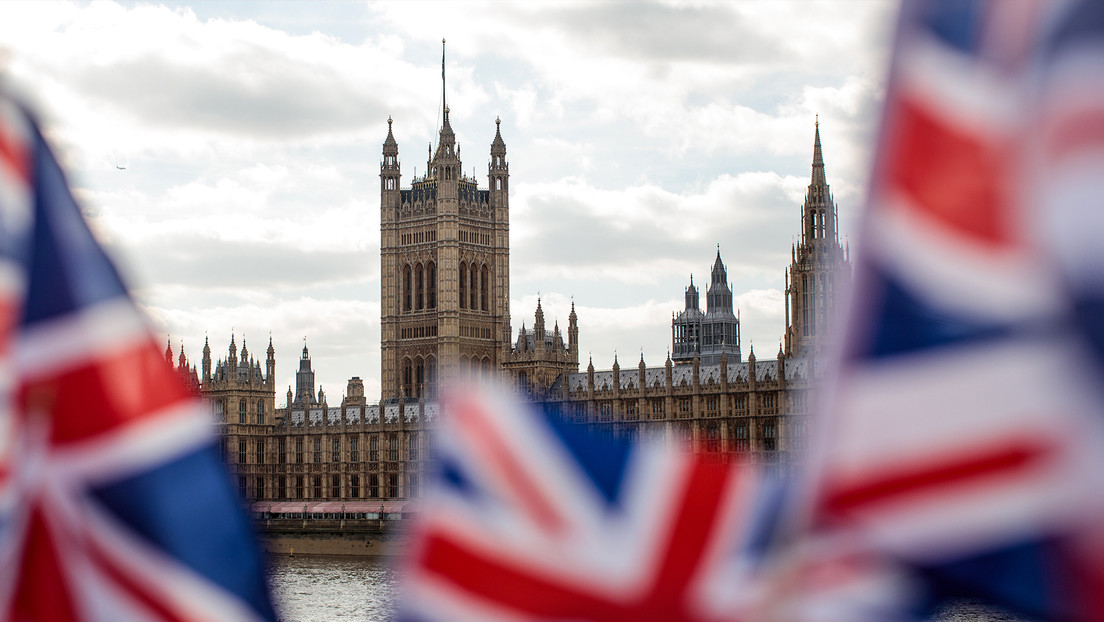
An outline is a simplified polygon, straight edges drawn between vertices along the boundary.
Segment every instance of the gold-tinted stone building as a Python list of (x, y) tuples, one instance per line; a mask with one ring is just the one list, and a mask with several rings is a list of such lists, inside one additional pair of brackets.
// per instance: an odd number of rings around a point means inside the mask
[[(437, 387), (443, 382), (495, 375), (519, 393), (596, 434), (659, 438), (719, 456), (764, 463), (782, 471), (802, 461), (811, 396), (824, 372), (821, 355), (837, 338), (831, 318), (852, 277), (848, 252), (838, 243), (837, 212), (825, 175), (818, 125), (815, 132), (811, 179), (802, 210), (802, 240), (794, 247), (786, 278), (784, 334), (777, 355), (760, 361), (752, 348), (745, 361), (739, 354), (739, 324), (719, 251), (713, 265), (708, 307), (719, 311), (708, 332), (696, 316), (672, 325), (672, 347), (680, 354), (652, 367), (642, 358), (623, 370), (615, 355), (610, 370), (579, 369), (579, 320), (572, 305), (565, 339), (556, 320), (549, 332), (539, 300), (531, 331), (524, 326), (513, 339), (509, 324), (509, 178), (505, 146), (498, 126), (491, 147), (486, 190), (461, 172), (460, 151), (445, 108), (436, 151), (431, 151), (425, 174), (402, 189), (397, 145), (390, 118), (381, 162), (382, 396), (370, 403), (359, 378), (351, 379), (339, 404), (330, 406), (322, 389), (315, 391), (312, 363), (305, 345), (299, 361), (295, 391), (288, 387), (286, 407), (275, 410), (275, 355), (270, 341), (264, 374), (243, 345), (239, 356), (232, 335), (228, 357), (211, 369), (210, 348), (205, 344), (200, 388), (224, 431), (225, 454), (237, 471), (240, 488), (270, 511), (398, 512), (419, 491), (432, 447), (431, 431), (438, 416)], [(687, 290), (687, 308), (697, 309), (697, 289)], [(185, 378), (190, 374), (182, 351), (177, 368)]]
[(383, 396), (389, 399), (435, 397), (438, 383), (494, 373), (502, 363), (502, 341), (509, 333), (509, 168), (498, 119), (491, 147), (486, 190), (478, 187), (477, 180), (463, 173), (459, 146), (449, 120), (449, 109), (445, 107), (437, 148), (427, 162), (425, 176), (413, 178), (410, 188), (402, 188), (398, 146), (389, 119), (381, 166), (381, 290), (382, 376)]

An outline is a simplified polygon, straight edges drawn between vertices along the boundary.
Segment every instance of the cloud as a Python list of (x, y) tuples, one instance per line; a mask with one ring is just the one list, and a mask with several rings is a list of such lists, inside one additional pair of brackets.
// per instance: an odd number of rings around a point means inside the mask
[(379, 157), (391, 114), (407, 185), (434, 136), (441, 102), (440, 37), (448, 36), (448, 100), (467, 169), (481, 174), (499, 115), (511, 165), (511, 267), (514, 325), (530, 319), (538, 290), (548, 319), (559, 318), (563, 327), (574, 295), (584, 349), (607, 368), (616, 347), (624, 364), (643, 349), (649, 364), (661, 364), (670, 341), (670, 313), (679, 309), (690, 273), (706, 276), (719, 244), (742, 313), (744, 341), (774, 345), (782, 333), (782, 282), (810, 169), (814, 115), (818, 114), (830, 180), (846, 233), (861, 200), (888, 55), (890, 2), (340, 3), (327, 5), (204, 3), (191, 8), (152, 5), (0, 3), (0, 42), (11, 50), (6, 81), (32, 95), (93, 226), (120, 258), (139, 298), (163, 329), (181, 337), (196, 361), (205, 330), (224, 353), (231, 329), (248, 334), (253, 353), (271, 329), (277, 350), (279, 385), (288, 384), (306, 335), (322, 383), (334, 397), (352, 374), (364, 377), (369, 396), (379, 391)]

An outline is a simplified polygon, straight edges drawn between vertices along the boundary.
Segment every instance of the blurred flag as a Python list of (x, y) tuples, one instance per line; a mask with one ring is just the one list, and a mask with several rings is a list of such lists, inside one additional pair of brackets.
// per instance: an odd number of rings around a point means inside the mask
[(207, 415), (199, 400), (187, 394), (160, 354), (152, 335), (111, 264), (90, 233), (57, 165), (33, 120), (21, 107), (0, 95), (0, 569), (0, 620), (271, 620), (275, 618), (265, 583), (263, 562), (246, 517), (216, 453)]
[(610, 437), (591, 437), (582, 426), (572, 426), (523, 404), (493, 394), (453, 394), (444, 404), (440, 433), (437, 483), (422, 505), (405, 576), (399, 619), (431, 621), (544, 620), (722, 621), (754, 619), (769, 599), (769, 552), (785, 489), (738, 465), (713, 463), (651, 443), (632, 444)]
[[(952, 597), (973, 597), (1045, 619), (1102, 619), (1086, 595), (1101, 592), (1097, 532), (1104, 521), (1104, 375), (1104, 347), (1094, 359), (1091, 344), (1104, 344), (1104, 210), (1100, 204), (1104, 168), (1104, 3), (935, 0), (907, 3), (902, 12), (875, 171), (856, 264), (856, 294), (824, 432), (824, 458), (818, 465), (813, 527), (823, 558), (879, 560), (850, 576), (856, 586), (868, 582), (888, 560), (904, 570), (909, 609), (922, 615)], [(855, 599), (856, 609), (835, 619), (886, 619), (885, 601)]]

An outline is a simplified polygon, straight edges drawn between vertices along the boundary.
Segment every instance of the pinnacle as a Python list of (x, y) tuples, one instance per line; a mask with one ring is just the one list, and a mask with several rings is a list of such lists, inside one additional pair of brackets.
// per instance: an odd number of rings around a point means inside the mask
[(827, 185), (819, 131), (819, 120), (815, 125), (814, 152), (813, 156), (811, 185), (816, 186), (823, 186)]

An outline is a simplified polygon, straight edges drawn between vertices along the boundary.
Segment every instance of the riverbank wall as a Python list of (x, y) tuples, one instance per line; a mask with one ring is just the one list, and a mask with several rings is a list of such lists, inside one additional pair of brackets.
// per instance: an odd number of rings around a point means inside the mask
[(273, 555), (387, 556), (402, 554), (406, 542), (405, 529), (407, 521), (392, 520), (268, 520), (259, 522), (258, 527), (265, 550)]

